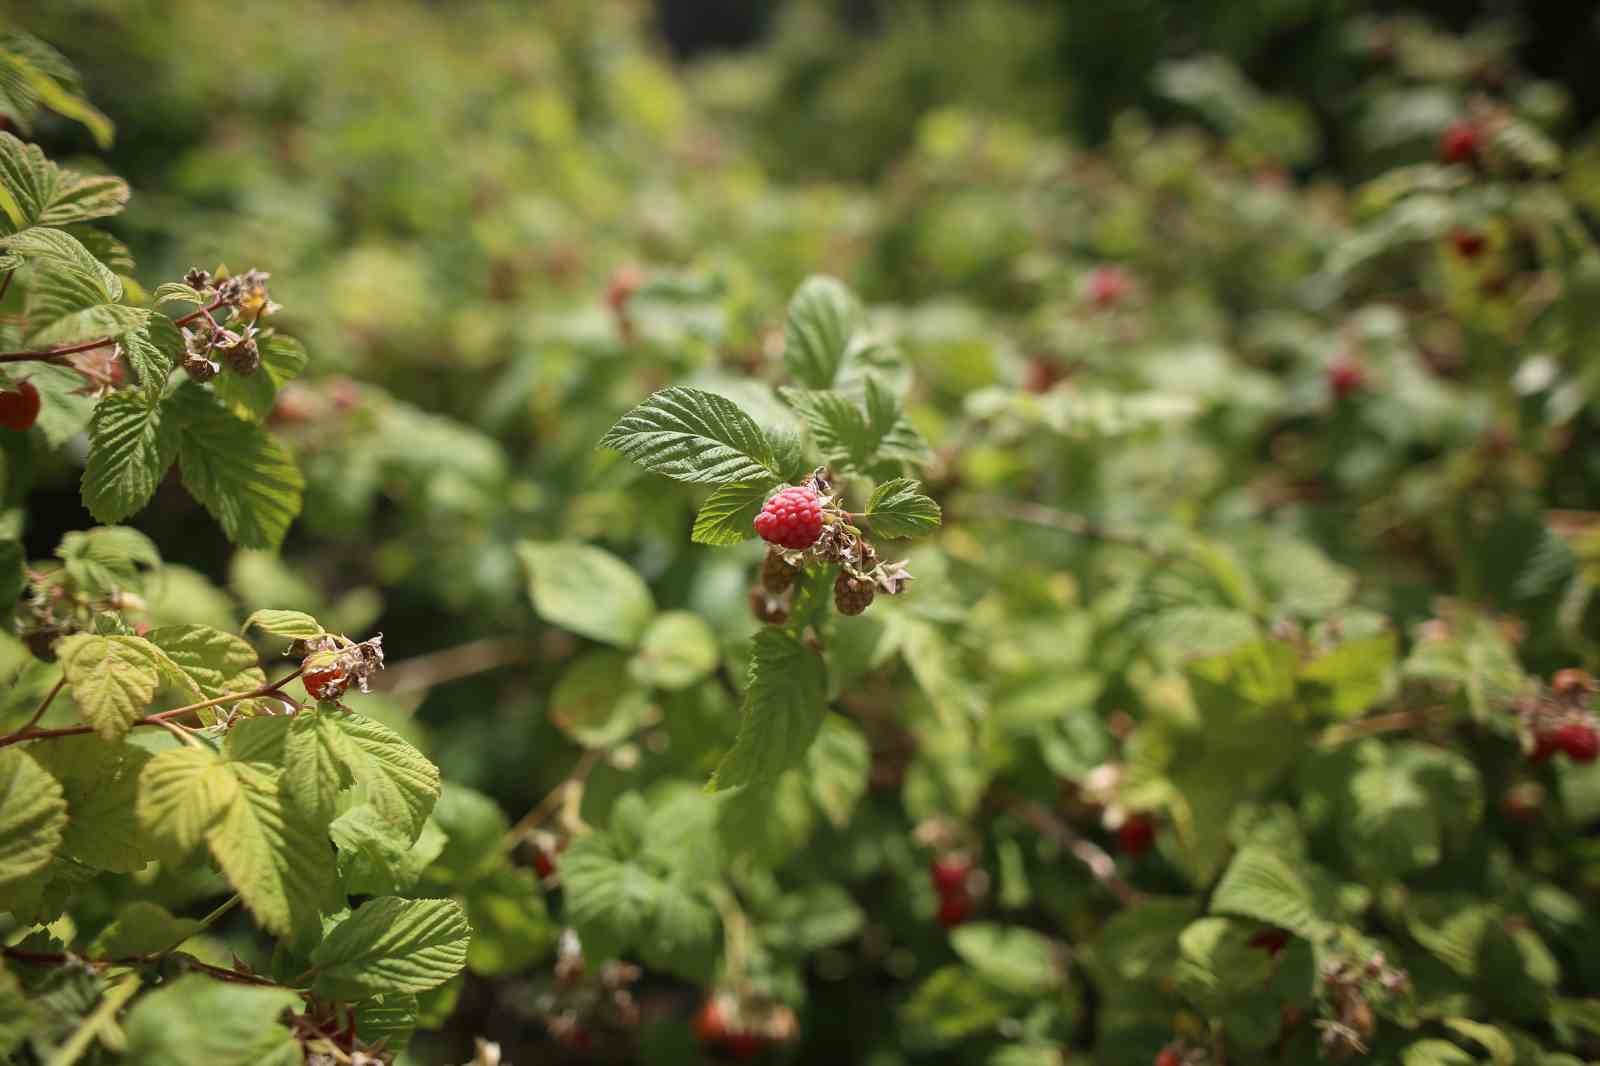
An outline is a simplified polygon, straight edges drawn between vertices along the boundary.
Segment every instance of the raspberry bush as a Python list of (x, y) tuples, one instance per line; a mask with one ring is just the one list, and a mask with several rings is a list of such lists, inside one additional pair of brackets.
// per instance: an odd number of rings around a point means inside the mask
[(534, 5), (0, 3), (0, 577), (15, 605), (0, 650), (0, 1053), (23, 1066), (817, 1062), (994, 1066), (1268, 1066), (1280, 1064), (1567, 1066), (1600, 1060), (1600, 721), (1600, 510), (1592, 349), (1600, 154), (1585, 86), (1532, 77), (1512, 22), (1449, 30), (1381, 4), (886, 4), (870, 21), (822, 0), (775, 2), (759, 46), (670, 60), (659, 42), (674, 2), (553, 0)]

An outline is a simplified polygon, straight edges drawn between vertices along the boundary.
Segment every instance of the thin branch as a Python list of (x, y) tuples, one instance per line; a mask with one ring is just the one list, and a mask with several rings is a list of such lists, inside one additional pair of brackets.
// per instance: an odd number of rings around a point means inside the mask
[[(153, 726), (165, 728), (171, 720), (222, 704), (277, 695), (281, 687), (300, 674), (297, 669), (276, 682), (247, 692), (227, 694), (140, 718), (131, 724), (132, 728)], [(0, 737), (0, 748), (27, 741), (82, 735), (95, 731), (90, 724), (52, 729), (25, 729)]]
[(1012, 811), (1042, 834), (1070, 852), (1086, 866), (1091, 874), (1125, 906), (1134, 905), (1140, 898), (1140, 893), (1123, 879), (1117, 871), (1115, 861), (1106, 851), (1078, 833), (1055, 815), (1037, 802), (1021, 800), (1011, 805)]
[(44, 715), (56, 697), (66, 684), (64, 672), (63, 675), (42, 701), (40, 705), (28, 721), (17, 731), (25, 733), (34, 728)]
[(4, 957), (24, 964), (50, 966), (75, 963), (97, 969), (112, 967), (147, 965), (165, 957), (175, 958), (184, 968), (204, 973), (223, 981), (273, 987), (287, 987), (269, 979), (245, 972), (210, 965), (190, 955), (173, 952), (116, 959), (96, 959), (71, 953), (51, 952), (38, 952), (7, 946), (0, 949)]
[(608, 749), (588, 748), (579, 758), (571, 771), (510, 829), (505, 838), (504, 845), (507, 850), (513, 849), (554, 810), (558, 809), (574, 790), (581, 790), (587, 778)]
[(408, 659), (387, 667), (378, 678), (375, 687), (381, 691), (394, 694), (421, 691), (445, 683), (503, 667), (525, 662), (535, 657), (538, 647), (525, 639), (505, 638), (486, 638)]
[[(84, 352), (117, 343), (117, 337), (108, 336), (60, 348), (16, 351), (0, 353), (0, 363), (31, 362), (29, 361), (52, 363), (59, 362), (62, 356)], [(182, 326), (202, 316), (208, 316), (223, 305), (223, 301), (219, 299), (207, 306), (173, 320), (174, 325)]]
[(1173, 552), (1143, 535), (1128, 531), (1110, 529), (1083, 515), (1035, 503), (988, 495), (964, 495), (955, 499), (953, 508), (972, 518), (995, 517), (1062, 531), (1076, 536), (1135, 549), (1160, 560), (1175, 558)]
[(1422, 727), (1428, 723), (1427, 710), (1407, 710), (1378, 715), (1332, 726), (1323, 731), (1317, 741), (1319, 747), (1332, 748), (1360, 739), (1392, 732), (1406, 731)]

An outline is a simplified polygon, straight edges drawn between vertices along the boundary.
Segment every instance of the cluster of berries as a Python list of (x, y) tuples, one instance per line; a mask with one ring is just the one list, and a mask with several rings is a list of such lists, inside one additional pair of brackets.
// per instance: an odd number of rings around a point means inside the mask
[[(257, 340), (259, 318), (279, 310), (268, 294), (265, 284), (269, 274), (255, 270), (218, 280), (205, 270), (193, 269), (185, 275), (184, 282), (207, 302), (197, 319), (182, 328), (186, 354), (182, 365), (191, 378), (199, 382), (209, 381), (221, 372), (224, 361), (235, 374), (248, 377), (259, 369), (261, 358)], [(218, 320), (217, 313), (226, 310), (228, 317), (226, 324)]]
[(780, 1004), (770, 1004), (763, 1007), (741, 1002), (730, 993), (720, 992), (714, 994), (705, 1001), (695, 1016), (694, 1027), (697, 1038), (706, 1047), (718, 1050), (733, 1058), (741, 1060), (753, 1058), (771, 1046), (793, 1040), (798, 1028), (795, 1016), (789, 1008)]
[(1597, 687), (1595, 679), (1585, 671), (1573, 668), (1558, 671), (1553, 677), (1547, 694), (1527, 696), (1517, 701), (1512, 709), (1520, 718), (1530, 742), (1527, 750), (1530, 761), (1537, 763), (1546, 761), (1559, 752), (1563, 752), (1575, 763), (1593, 763), (1600, 755), (1600, 733), (1595, 716), (1587, 706)]
[(878, 590), (892, 596), (902, 591), (912, 576), (902, 563), (881, 563), (876, 551), (831, 494), (827, 471), (817, 470), (800, 485), (782, 488), (765, 501), (753, 524), (758, 535), (772, 547), (763, 563), (760, 583), (750, 591), (752, 613), (765, 622), (778, 625), (787, 620), (793, 587), (799, 574), (810, 564), (838, 565), (833, 591), (835, 607), (843, 615), (860, 615), (873, 602)]
[(290, 652), (302, 657), (301, 680), (308, 694), (317, 701), (338, 701), (353, 681), (363, 693), (368, 692), (370, 674), (384, 667), (382, 633), (358, 644), (341, 635), (326, 634), (310, 640), (296, 641)]
[(930, 880), (940, 901), (936, 916), (940, 925), (947, 929), (955, 927), (968, 919), (973, 912), (977, 893), (975, 891), (976, 872), (970, 857), (964, 852), (951, 852), (936, 857), (930, 865)]

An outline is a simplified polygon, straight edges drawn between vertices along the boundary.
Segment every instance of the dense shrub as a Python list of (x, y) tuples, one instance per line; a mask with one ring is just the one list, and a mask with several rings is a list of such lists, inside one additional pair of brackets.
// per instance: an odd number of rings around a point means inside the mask
[[(26, 6), (0, 45), (0, 581), (18, 605), (0, 649), (0, 1051), (23, 1063), (686, 1062), (727, 1060), (1211, 1066), (1320, 1061), (1567, 1066), (1600, 1056), (1600, 754), (1593, 708), (1600, 630), (1600, 472), (1593, 457), (1600, 152), (1570, 121), (1562, 89), (1524, 76), (1501, 26), (1453, 37), (1418, 19), (1220, 4), (1181, 58), (1161, 38), (1171, 10), (1148, 3), (1124, 56), (1137, 79), (1054, 95), (1045, 53), (1062, 40), (1111, 70), (1117, 34), (1038, 5), (959, 3), (863, 31), (793, 3), (766, 48), (674, 69), (651, 41), (644, 4), (232, 6), (177, 0), (158, 11), (108, 1)], [(1307, 77), (1338, 89), (1327, 98), (1273, 96), (1234, 62), (1309, 24)], [(1094, 149), (1058, 138), (1081, 109), (1113, 116)]]

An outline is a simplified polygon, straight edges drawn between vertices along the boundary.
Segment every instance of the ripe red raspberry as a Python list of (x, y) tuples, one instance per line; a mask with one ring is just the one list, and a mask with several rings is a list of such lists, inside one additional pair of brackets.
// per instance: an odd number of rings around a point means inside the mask
[(1154, 843), (1156, 834), (1155, 823), (1149, 818), (1142, 815), (1132, 815), (1126, 819), (1116, 831), (1116, 839), (1119, 850), (1131, 857), (1137, 858), (1150, 850)]
[(30, 382), (23, 381), (13, 390), (0, 391), (0, 426), (19, 432), (27, 431), (34, 425), (41, 408), (41, 400), (38, 391)]
[(780, 553), (770, 550), (764, 559), (761, 574), (761, 585), (773, 595), (781, 595), (792, 586), (800, 570), (789, 564)]
[(1545, 733), (1535, 734), (1535, 742), (1534, 747), (1528, 756), (1529, 761), (1536, 764), (1544, 762), (1553, 756), (1562, 746), (1556, 739), (1555, 734)]
[(842, 569), (836, 578), (834, 586), (834, 597), (836, 608), (842, 615), (852, 616), (861, 614), (875, 599), (875, 591), (873, 583), (869, 580), (853, 577)]
[(935, 890), (942, 896), (963, 892), (972, 869), (972, 864), (966, 856), (958, 853), (952, 853), (935, 858), (930, 865), (930, 875)]
[(1479, 148), (1480, 136), (1477, 126), (1469, 119), (1460, 119), (1450, 124), (1442, 134), (1439, 151), (1442, 161), (1451, 164), (1466, 163), (1475, 159)]
[(756, 531), (766, 542), (801, 551), (815, 543), (822, 531), (823, 521), (821, 502), (816, 492), (809, 488), (797, 486), (782, 489), (767, 500), (754, 521)]
[(303, 661), (301, 680), (308, 694), (316, 700), (337, 700), (347, 689), (351, 680), (338, 655), (332, 652), (314, 652)]
[(1359, 363), (1348, 357), (1340, 357), (1328, 366), (1326, 375), (1329, 388), (1336, 400), (1342, 401), (1365, 388), (1367, 381), (1366, 371)]
[(941, 899), (936, 916), (938, 922), (943, 928), (950, 929), (965, 922), (971, 916), (972, 906), (970, 897), (965, 892), (957, 892), (945, 896)]
[(1555, 746), (1565, 751), (1569, 758), (1575, 762), (1584, 763), (1594, 762), (1600, 755), (1600, 735), (1593, 726), (1583, 722), (1568, 722), (1557, 729), (1552, 737)]
[(1106, 309), (1116, 306), (1127, 296), (1131, 288), (1131, 279), (1126, 271), (1117, 266), (1100, 266), (1091, 271), (1086, 286), (1087, 295), (1090, 301), (1096, 308)]
[(1182, 1061), (1178, 1053), (1171, 1048), (1167, 1048), (1158, 1053), (1154, 1061), (1154, 1066), (1182, 1066)]
[(1450, 239), (1455, 250), (1461, 257), (1468, 259), (1474, 259), (1482, 253), (1487, 243), (1486, 237), (1480, 232), (1462, 227), (1458, 227), (1451, 231)]

